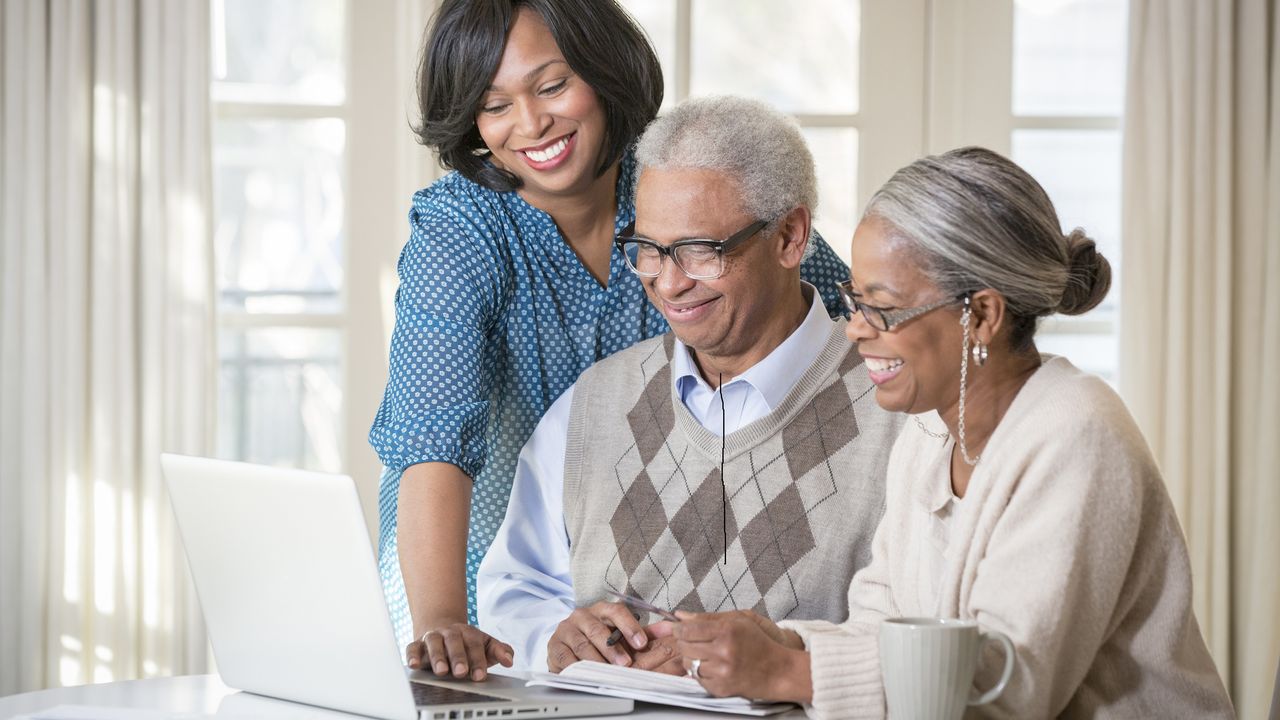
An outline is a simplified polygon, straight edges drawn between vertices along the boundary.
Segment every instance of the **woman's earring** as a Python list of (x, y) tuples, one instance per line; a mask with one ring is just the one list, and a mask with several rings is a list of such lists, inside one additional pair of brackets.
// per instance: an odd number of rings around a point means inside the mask
[(972, 357), (974, 362), (978, 367), (982, 367), (988, 359), (988, 349), (986, 345), (975, 339), (972, 349)]

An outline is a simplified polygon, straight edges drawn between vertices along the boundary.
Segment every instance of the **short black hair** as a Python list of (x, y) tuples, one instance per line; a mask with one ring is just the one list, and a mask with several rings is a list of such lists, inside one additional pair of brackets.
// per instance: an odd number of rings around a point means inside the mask
[(437, 150), (441, 165), (497, 192), (520, 188), (520, 180), (510, 172), (497, 168), (485, 159), (486, 149), (474, 119), (498, 65), (518, 7), (525, 6), (537, 12), (545, 22), (570, 68), (593, 89), (604, 111), (606, 126), (602, 160), (596, 176), (602, 175), (619, 160), (649, 122), (656, 117), (664, 91), (660, 62), (643, 31), (615, 0), (446, 0), (438, 11), (424, 39), (417, 79), (420, 122), (414, 129), (421, 144)]

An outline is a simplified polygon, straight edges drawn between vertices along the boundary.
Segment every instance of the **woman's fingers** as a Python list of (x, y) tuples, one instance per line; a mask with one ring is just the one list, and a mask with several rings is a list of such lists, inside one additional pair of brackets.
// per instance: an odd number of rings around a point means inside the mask
[(466, 654), (466, 660), (470, 673), (471, 680), (480, 681), (486, 677), (489, 664), (485, 645), (488, 635), (473, 627), (467, 625), (461, 632)]
[(506, 667), (512, 667), (514, 659), (514, 650), (511, 645), (500, 641), (493, 637), (486, 635), (486, 649), (488, 660), (488, 667), (496, 664), (500, 664)]
[(445, 647), (444, 639), (441, 633), (437, 631), (430, 631), (424, 634), (422, 641), (425, 651), (425, 659), (432, 671), (437, 675), (445, 675), (449, 673), (449, 657)]
[(461, 632), (454, 627), (450, 627), (438, 632), (443, 638), (447, 661), (453, 676), (460, 679), (467, 677), (471, 666), (468, 660), (466, 644)]
[(724, 621), (717, 619), (691, 619), (678, 623), (674, 623), (673, 635), (682, 643), (705, 643), (716, 642), (726, 633), (727, 627)]
[(410, 668), (415, 669), (420, 668), (426, 648), (420, 639), (412, 642), (406, 647), (406, 665)]

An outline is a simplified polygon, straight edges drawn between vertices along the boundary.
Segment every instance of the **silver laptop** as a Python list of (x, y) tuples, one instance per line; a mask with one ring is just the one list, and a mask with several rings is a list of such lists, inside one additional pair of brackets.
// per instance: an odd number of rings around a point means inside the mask
[(562, 717), (617, 714), (632, 711), (633, 701), (532, 687), (515, 678), (492, 674), (483, 682), (442, 680), (425, 671), (407, 671), (392, 628), (354, 481), (349, 477), (166, 454), (160, 459), (221, 678), (229, 686), (257, 694), (391, 720)]

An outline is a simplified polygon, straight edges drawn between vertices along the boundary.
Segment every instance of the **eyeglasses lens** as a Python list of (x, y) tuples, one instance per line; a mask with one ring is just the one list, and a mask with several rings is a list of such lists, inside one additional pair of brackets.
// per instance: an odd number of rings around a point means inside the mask
[(707, 279), (719, 277), (722, 270), (722, 254), (716, 249), (708, 246), (698, 245), (677, 246), (673, 253), (675, 260), (682, 270), (693, 279)]
[[(722, 255), (716, 248), (699, 245), (684, 245), (675, 247), (670, 253), (678, 266), (685, 274), (694, 279), (713, 279), (721, 276), (723, 268)], [(624, 253), (629, 264), (638, 274), (649, 277), (657, 276), (661, 271), (664, 252), (656, 246), (648, 243), (628, 242), (624, 244)]]

